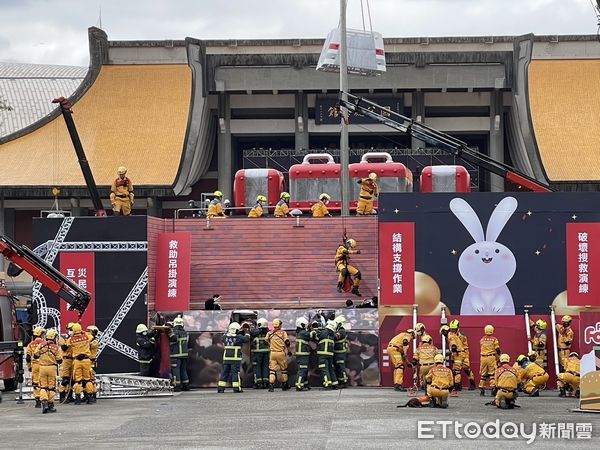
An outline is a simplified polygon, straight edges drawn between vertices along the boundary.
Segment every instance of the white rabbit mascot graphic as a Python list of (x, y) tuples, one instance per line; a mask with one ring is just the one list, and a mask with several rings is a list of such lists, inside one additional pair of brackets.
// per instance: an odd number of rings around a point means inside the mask
[(513, 197), (506, 197), (498, 203), (489, 220), (485, 236), (481, 222), (472, 207), (463, 198), (453, 198), (450, 203), (450, 209), (464, 226), (473, 238), (475, 243), (466, 248), (460, 256), (458, 264), (459, 272), (468, 285), (464, 293), (460, 311), (460, 315), (515, 315), (515, 309), (512, 296), (506, 284), (514, 275), (516, 271), (516, 259), (512, 252), (503, 244), (496, 242), (501, 232), (508, 221), (517, 208), (517, 200)]

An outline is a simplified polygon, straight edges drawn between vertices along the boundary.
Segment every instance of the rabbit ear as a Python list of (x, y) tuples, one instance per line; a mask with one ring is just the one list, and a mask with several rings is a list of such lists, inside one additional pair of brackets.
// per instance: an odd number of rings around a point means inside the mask
[(516, 209), (518, 204), (517, 200), (513, 197), (506, 197), (500, 201), (494, 210), (489, 220), (486, 232), (486, 241), (496, 241), (504, 227)]
[(450, 203), (450, 209), (471, 235), (476, 242), (480, 242), (484, 240), (484, 235), (481, 223), (477, 215), (471, 206), (462, 198), (453, 198)]

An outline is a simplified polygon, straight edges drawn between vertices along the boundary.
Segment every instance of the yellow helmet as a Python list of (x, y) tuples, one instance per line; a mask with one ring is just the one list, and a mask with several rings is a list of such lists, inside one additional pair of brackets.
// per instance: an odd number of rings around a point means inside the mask
[(424, 334), (421, 339), (422, 342), (427, 343), (431, 343), (432, 341), (432, 337), (430, 335)]
[(282, 321), (278, 318), (277, 318), (272, 321), (273, 327), (277, 329), (282, 327)]
[(457, 319), (453, 319), (455, 320), (452, 320), (449, 327), (451, 330), (455, 330), (459, 328), (459, 321)]
[(520, 354), (517, 358), (516, 360), (519, 364), (524, 360), (526, 359), (526, 356), (522, 354)]
[(440, 334), (443, 334), (448, 332), (450, 328), (446, 325), (443, 325), (440, 329)]
[(417, 323), (415, 326), (415, 330), (417, 333), (421, 333), (425, 331), (425, 325), (422, 323)]
[(67, 330), (72, 330), (73, 324), (74, 324), (73, 322), (69, 322), (66, 327)]
[(35, 327), (35, 328), (33, 331), (33, 336), (40, 337), (45, 333), (45, 332), (44, 328), (37, 326), (39, 327)]
[(501, 354), (499, 359), (501, 363), (509, 363), (510, 361), (510, 357), (509, 355), (504, 353), (505, 354)]
[(378, 178), (376, 173), (372, 172), (370, 173), (369, 174), (368, 178), (373, 181), (377, 181)]
[(144, 324), (138, 324), (136, 328), (136, 333), (139, 334), (145, 332), (149, 331), (148, 330), (147, 326)]
[(282, 192), (280, 195), (280, 199), (288, 199), (290, 198), (290, 194), (287, 192)]
[(484, 333), (487, 335), (492, 335), (494, 332), (494, 327), (491, 325), (486, 325), (484, 328)]
[(536, 351), (532, 351), (534, 350), (530, 351), (529, 351), (527, 355), (529, 357), (536, 357), (537, 359), (537, 355)]
[(213, 193), (213, 195), (216, 197), (221, 198), (223, 197), (223, 193), (220, 191), (218, 190)]
[(407, 329), (406, 332), (407, 333), (412, 335), (414, 339), (415, 333), (414, 329)]
[(563, 315), (561, 322), (564, 323), (571, 323), (572, 321), (572, 317), (569, 315), (565, 315), (564, 317)]
[(46, 340), (53, 340), (55, 339), (57, 335), (57, 331), (54, 329), (49, 329), (46, 333)]
[(327, 194), (326, 193), (322, 193), (319, 197), (319, 200), (324, 201), (330, 201), (331, 197)]
[(355, 248), (357, 246), (357, 242), (355, 240), (350, 238), (346, 240), (346, 246), (350, 248)]
[(444, 356), (440, 354), (436, 354), (434, 358), (434, 362), (437, 363), (444, 363)]
[(539, 328), (541, 330), (545, 330), (547, 326), (547, 323), (544, 321), (540, 319), (538, 319), (535, 324), (535, 326)]
[(118, 175), (125, 175), (127, 172), (127, 168), (123, 166), (119, 166), (121, 167), (118, 167), (117, 172)]
[(74, 323), (72, 326), (72, 330), (74, 334), (80, 333), (82, 332), (82, 328), (81, 324), (77, 323)]
[(256, 201), (259, 202), (266, 202), (267, 200), (267, 198), (266, 197), (262, 195), (258, 195)]

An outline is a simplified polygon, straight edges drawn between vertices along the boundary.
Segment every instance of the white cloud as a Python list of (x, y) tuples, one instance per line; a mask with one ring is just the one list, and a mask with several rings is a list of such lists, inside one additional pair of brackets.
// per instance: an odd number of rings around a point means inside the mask
[[(328, 31), (338, 25), (339, 0), (168, 0), (0, 0), (1, 21), (0, 34), (0, 60), (36, 63), (88, 65), (87, 27), (98, 25), (100, 5), (102, 10), (102, 25), (111, 40), (182, 39), (187, 36), (203, 39), (256, 39), (325, 37)], [(370, 4), (373, 28), (388, 37), (425, 36), (517, 35), (532, 32), (536, 34), (595, 34), (597, 22), (589, 0), (371, 0)], [(348, 6), (348, 26), (362, 28), (360, 0), (350, 0)]]

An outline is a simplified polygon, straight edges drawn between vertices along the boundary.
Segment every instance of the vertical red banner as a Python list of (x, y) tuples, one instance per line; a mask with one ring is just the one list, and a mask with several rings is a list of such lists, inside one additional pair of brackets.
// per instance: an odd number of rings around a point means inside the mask
[(158, 239), (156, 269), (156, 310), (161, 311), (189, 311), (190, 295), (191, 240), (191, 232), (176, 232), (174, 233), (160, 233)]
[(379, 263), (380, 285), (380, 305), (389, 306), (412, 305), (414, 301), (415, 244), (414, 223), (379, 223)]
[(570, 223), (566, 225), (567, 292), (568, 306), (600, 306), (600, 223)]
[[(89, 325), (95, 325), (95, 260), (93, 252), (60, 252), (60, 271), (77, 285), (91, 294), (91, 299), (87, 309), (79, 321), (84, 330)], [(66, 333), (66, 325), (70, 322), (78, 322), (78, 311), (68, 311), (66, 302), (60, 301), (61, 325), (61, 332)]]

